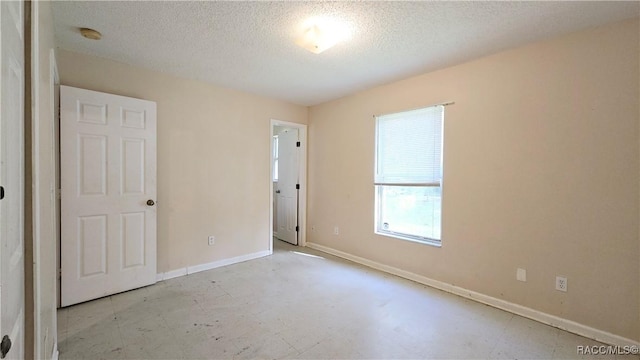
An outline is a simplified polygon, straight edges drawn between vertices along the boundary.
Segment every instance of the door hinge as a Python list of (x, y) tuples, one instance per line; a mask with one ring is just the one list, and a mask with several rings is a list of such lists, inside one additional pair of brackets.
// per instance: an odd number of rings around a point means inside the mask
[(58, 279), (61, 279), (61, 269), (59, 269), (58, 272)]
[(300, 141), (296, 142), (296, 147), (300, 147), (301, 145)]
[(61, 189), (57, 189), (56, 192), (56, 199), (59, 200), (61, 199)]
[(299, 190), (300, 188), (300, 184), (296, 184), (296, 189)]
[(295, 228), (296, 233), (297, 232), (299, 231), (299, 227), (297, 225)]

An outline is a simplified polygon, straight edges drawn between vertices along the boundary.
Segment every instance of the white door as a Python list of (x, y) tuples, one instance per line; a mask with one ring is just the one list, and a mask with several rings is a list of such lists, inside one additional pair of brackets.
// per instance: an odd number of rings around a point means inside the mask
[(298, 192), (297, 188), (298, 180), (298, 129), (286, 129), (278, 135), (278, 182), (276, 194), (277, 198), (277, 238), (298, 246), (297, 232), (298, 220)]
[(24, 208), (24, 64), (23, 12), (25, 7), (22, 1), (0, 1), (0, 41), (1, 45), (0, 66), (0, 182), (0, 198), (0, 254), (0, 339), (6, 347), (11, 341), (11, 347), (6, 355), (6, 359), (22, 359), (24, 355)]
[(65, 306), (156, 283), (156, 104), (153, 102), (69, 87), (61, 85), (61, 199), (62, 203), (61, 226), (61, 305)]

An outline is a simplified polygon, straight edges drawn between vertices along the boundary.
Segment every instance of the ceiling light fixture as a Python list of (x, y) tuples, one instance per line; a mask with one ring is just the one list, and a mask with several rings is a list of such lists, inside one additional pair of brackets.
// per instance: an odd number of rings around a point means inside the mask
[(102, 36), (101, 33), (93, 29), (87, 28), (80, 28), (80, 32), (82, 36), (88, 39), (95, 40), (100, 40)]
[(321, 18), (316, 17), (308, 20), (301, 24), (299, 31), (300, 35), (295, 42), (300, 46), (316, 54), (318, 54), (332, 47), (338, 43), (349, 38), (350, 34), (349, 28), (345, 24), (333, 19)]

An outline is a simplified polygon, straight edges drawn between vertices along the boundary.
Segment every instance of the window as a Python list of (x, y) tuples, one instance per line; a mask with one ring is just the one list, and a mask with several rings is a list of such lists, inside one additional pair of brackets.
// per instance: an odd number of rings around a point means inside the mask
[(279, 151), (278, 147), (279, 143), (278, 139), (278, 135), (274, 135), (273, 138), (273, 181), (276, 182), (278, 181), (278, 172), (279, 174), (278, 165), (278, 155)]
[(375, 233), (437, 245), (441, 243), (442, 155), (444, 106), (439, 105), (426, 108), (376, 117), (376, 144), (375, 187), (376, 196)]

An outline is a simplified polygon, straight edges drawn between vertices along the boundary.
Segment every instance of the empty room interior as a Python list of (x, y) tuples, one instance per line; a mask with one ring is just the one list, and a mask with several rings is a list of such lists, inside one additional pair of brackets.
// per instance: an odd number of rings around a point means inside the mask
[(640, 342), (640, 1), (445, 2), (57, 1), (1, 1), (0, 104), (0, 277), (0, 353), (6, 359), (342, 359), (593, 358), (637, 359)]

